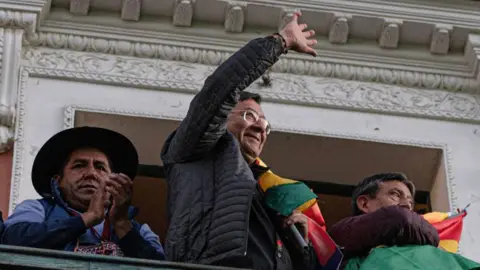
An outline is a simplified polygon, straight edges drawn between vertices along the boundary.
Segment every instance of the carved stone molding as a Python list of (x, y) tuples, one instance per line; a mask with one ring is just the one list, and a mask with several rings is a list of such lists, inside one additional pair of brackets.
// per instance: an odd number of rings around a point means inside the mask
[(22, 42), (24, 30), (17, 28), (0, 28), (0, 153), (7, 151), (12, 147), (13, 135), (12, 129), (14, 123), (18, 82), (18, 71), (20, 66), (20, 62), (22, 46)]
[(70, 0), (70, 11), (72, 14), (79, 15), (87, 15), (89, 11), (90, 7), (90, 0)]
[(134, 21), (139, 21), (141, 8), (141, 1), (139, 0), (123, 0), (122, 10), (121, 17), (123, 20)]
[(433, 54), (439, 54), (443, 55), (447, 54), (450, 47), (451, 35), (452, 29), (453, 31), (453, 26), (449, 25), (436, 25), (432, 36), (431, 42), (430, 49)]
[[(394, 85), (403, 85), (409, 87), (436, 89), (458, 92), (476, 93), (480, 92), (480, 81), (464, 76), (447, 75), (425, 71), (408, 70), (403, 65), (390, 68), (374, 67), (370, 65), (366, 66), (358, 64), (349, 64), (344, 60), (340, 61), (329, 58), (307, 58), (293, 54), (289, 54), (281, 59), (273, 68), (274, 72), (313, 76), (382, 83)], [(239, 48), (221, 48), (215, 47), (201, 48), (180, 42), (157, 43), (142, 43), (119, 40), (45, 32), (40, 32), (39, 34), (31, 37), (27, 42), (32, 46), (43, 46), (58, 49), (115, 54), (180, 61), (217, 66), (224, 61)]]
[(351, 15), (342, 14), (340, 13), (336, 13), (333, 17), (332, 23), (330, 27), (329, 36), (329, 41), (332, 43), (340, 44), (344, 44), (348, 41), (349, 31), (349, 20), (351, 20)]
[[(199, 1), (199, 8), (194, 8), (194, 0), (161, 0), (155, 1), (125, 0), (112, 0), (111, 4), (91, 4), (90, 10), (102, 12), (107, 11), (110, 15), (91, 12), (91, 24), (104, 25), (106, 17), (116, 17), (122, 14), (121, 18), (131, 20), (126, 15), (126, 8), (120, 9), (119, 5), (129, 3), (133, 4), (135, 12), (131, 13), (135, 22), (138, 18), (145, 18), (145, 25), (141, 19), (135, 30), (143, 30), (151, 27), (151, 20), (160, 16), (173, 17), (173, 25), (191, 27), (194, 19), (198, 21), (202, 28), (210, 26), (217, 29), (215, 25), (234, 15), (241, 16), (243, 9), (247, 14), (257, 14), (253, 16), (243, 16), (243, 29), (253, 34), (258, 26), (274, 31), (280, 24), (276, 19), (282, 12), (295, 9), (302, 10), (308, 15), (302, 18), (302, 22), (311, 25), (318, 32), (324, 33), (331, 26), (329, 37), (335, 43), (344, 44), (347, 39), (346, 28), (351, 28), (352, 42), (358, 42), (364, 44), (365, 39), (377, 42), (380, 38), (380, 31), (371, 31), (383, 29), (383, 21), (387, 18), (402, 20), (404, 24), (399, 42), (417, 48), (421, 51), (432, 43), (428, 37), (433, 37), (435, 24), (450, 24), (454, 26), (450, 35), (452, 42), (452, 52), (457, 53), (462, 50), (468, 33), (475, 33), (480, 26), (479, 18), (480, 12), (477, 8), (469, 8), (464, 2), (443, 7), (439, 4), (433, 4), (423, 1), (416, 1), (412, 4), (407, 1), (384, 1), (374, 0), (370, 1), (328, 0), (304, 1), (280, 0), (276, 1), (268, 0), (242, 1), (246, 3), (244, 7), (225, 8), (230, 0), (219, 0)], [(76, 16), (66, 18), (63, 13), (69, 12), (65, 0), (58, 0), (52, 14), (59, 14), (63, 21), (67, 20), (80, 23), (85, 20)], [(70, 0), (70, 9), (77, 14), (87, 14), (89, 2), (94, 0)], [(387, 29), (395, 30), (395, 25), (389, 25)], [(142, 7), (138, 14), (136, 10), (140, 3)], [(343, 14), (350, 14), (347, 18)], [(238, 28), (233, 32), (238, 33)], [(443, 29), (438, 32), (443, 33)]]
[(245, 14), (246, 2), (230, 1), (228, 4), (226, 13), (225, 18), (224, 26), (226, 31), (228, 32), (237, 33), (243, 32), (243, 29), (246, 15)]
[(467, 59), (470, 69), (474, 71), (473, 73), (477, 75), (476, 78), (479, 83), (480, 81), (480, 35), (478, 35), (470, 34), (467, 43), (465, 50), (465, 55)]
[(394, 20), (388, 19), (387, 21), (386, 19), (382, 30), (381, 33), (379, 41), (379, 45), (381, 48), (392, 49), (397, 48), (400, 38), (401, 27), (403, 23), (401, 20)]
[(194, 10), (194, 6), (195, 0), (175, 0), (175, 8), (173, 16), (173, 25), (178, 26), (190, 27), (192, 23), (193, 14)]
[(28, 12), (23, 12), (11, 10), (0, 9), (0, 27), (7, 28), (16, 28), (23, 29), (29, 35), (35, 32), (36, 28), (37, 18), (37, 14)]
[[(276, 73), (272, 70), (270, 86), (265, 86), (261, 79), (249, 87), (250, 91), (259, 92), (269, 101), (332, 107), (342, 109), (375, 112), (386, 114), (403, 115), (480, 123), (480, 100), (478, 96), (460, 93), (456, 93), (434, 90), (428, 91), (412, 88), (354, 81)], [(141, 59), (125, 56), (118, 56), (45, 49), (24, 49), (24, 63), (26, 71), (43, 76), (59, 78), (64, 78), (101, 83), (153, 88), (161, 88), (168, 87), (189, 92), (197, 92), (202, 86), (204, 81), (215, 67), (171, 61), (159, 61), (152, 59)]]

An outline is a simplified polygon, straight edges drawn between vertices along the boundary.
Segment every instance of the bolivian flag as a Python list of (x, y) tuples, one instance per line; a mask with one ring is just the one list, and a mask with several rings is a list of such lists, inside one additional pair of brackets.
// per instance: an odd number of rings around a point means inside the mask
[(276, 175), (258, 158), (256, 164), (266, 170), (258, 180), (261, 188), (264, 193), (265, 204), (278, 213), (284, 216), (290, 216), (294, 210), (300, 211), (309, 218), (308, 225), (308, 237), (316, 253), (318, 261), (318, 265), (317, 270), (323, 270), (338, 269), (342, 261), (343, 255), (335, 243), (326, 232), (325, 221), (317, 203), (317, 195), (310, 190), (305, 184), (301, 182), (283, 178)]
[(413, 269), (411, 270), (424, 269), (452, 269), (467, 270), (480, 269), (480, 264), (470, 260), (456, 253), (458, 249), (458, 245), (463, 227), (463, 219), (466, 215), (466, 209), (457, 213), (444, 213), (438, 212), (428, 213), (422, 216), (433, 225), (438, 231), (440, 238), (439, 248), (427, 245), (417, 246), (404, 246), (380, 247), (372, 249), (367, 257), (356, 257), (349, 260), (347, 265), (344, 270), (362, 270), (379, 269), (400, 270)]
[(455, 253), (457, 252), (463, 226), (463, 219), (467, 214), (465, 209), (457, 213), (453, 213), (435, 212), (424, 214), (423, 217), (433, 225), (437, 230), (439, 234), (440, 239), (439, 248), (449, 252)]

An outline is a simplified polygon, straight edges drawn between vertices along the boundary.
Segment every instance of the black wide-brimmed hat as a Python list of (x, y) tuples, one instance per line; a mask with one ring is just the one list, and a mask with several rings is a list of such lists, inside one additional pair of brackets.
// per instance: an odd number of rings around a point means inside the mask
[(112, 172), (125, 174), (133, 180), (137, 172), (138, 162), (138, 155), (134, 146), (130, 140), (119, 133), (107, 129), (94, 127), (78, 127), (65, 130), (58, 133), (49, 139), (42, 147), (39, 151), (34, 161), (31, 176), (33, 185), (36, 191), (43, 197), (51, 196), (51, 178), (58, 174), (72, 152), (81, 148), (92, 148), (97, 149), (102, 152), (109, 158), (112, 168)]

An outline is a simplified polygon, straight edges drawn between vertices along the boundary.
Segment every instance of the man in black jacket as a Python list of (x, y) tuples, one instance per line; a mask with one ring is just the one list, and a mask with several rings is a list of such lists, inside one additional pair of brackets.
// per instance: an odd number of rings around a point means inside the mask
[(262, 200), (263, 195), (258, 187), (257, 179), (263, 172), (256, 163), (270, 130), (270, 126), (260, 106), (260, 97), (243, 91), (277, 61), (281, 55), (291, 50), (316, 56), (315, 51), (310, 47), (316, 44), (316, 40), (309, 40), (314, 34), (314, 30), (304, 31), (307, 26), (297, 24), (300, 13), (296, 13), (291, 21), (278, 33), (251, 41), (227, 60), (206, 80), (203, 88), (192, 101), (187, 115), (179, 127), (167, 140), (162, 151), (162, 158), (165, 168), (169, 188), (168, 211), (170, 221), (165, 248), (168, 260), (196, 263), (262, 269), (310, 269), (315, 266), (316, 259), (312, 248), (305, 250), (296, 249), (285, 240), (283, 226), (293, 224), (301, 225), (303, 236), (308, 235), (307, 219), (301, 212), (278, 220), (276, 215), (264, 206)]

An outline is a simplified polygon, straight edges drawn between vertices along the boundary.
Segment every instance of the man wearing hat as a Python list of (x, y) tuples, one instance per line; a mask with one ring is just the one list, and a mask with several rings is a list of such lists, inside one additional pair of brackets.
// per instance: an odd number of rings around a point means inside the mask
[(65, 130), (55, 135), (46, 142), (40, 150), (35, 159), (32, 170), (32, 180), (34, 188), (44, 198), (37, 200), (27, 200), (17, 205), (13, 213), (5, 222), (5, 231), (2, 237), (2, 244), (71, 251), (82, 253), (132, 257), (139, 258), (164, 260), (164, 252), (157, 235), (151, 231), (148, 225), (141, 225), (133, 220), (136, 210), (130, 205), (133, 183), (132, 179), (137, 175), (138, 155), (134, 146), (125, 136), (110, 130), (91, 127), (80, 127)]

